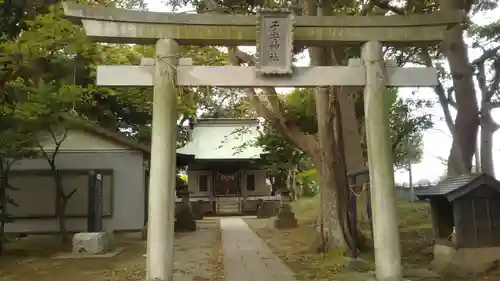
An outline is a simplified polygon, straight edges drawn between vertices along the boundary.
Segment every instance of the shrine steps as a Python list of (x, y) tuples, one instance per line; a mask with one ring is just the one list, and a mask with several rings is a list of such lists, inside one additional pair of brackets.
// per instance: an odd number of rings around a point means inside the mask
[(240, 201), (238, 197), (219, 197), (217, 201), (217, 208), (216, 213), (219, 215), (232, 215), (241, 214), (242, 212), (240, 206)]

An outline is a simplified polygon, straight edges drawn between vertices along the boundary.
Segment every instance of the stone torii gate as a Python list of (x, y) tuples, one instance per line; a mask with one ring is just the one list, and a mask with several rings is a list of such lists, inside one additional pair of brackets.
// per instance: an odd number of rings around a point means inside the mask
[[(437, 82), (436, 70), (427, 68), (399, 68), (383, 61), (382, 44), (436, 44), (443, 39), (448, 26), (461, 23), (464, 19), (464, 13), (402, 16), (327, 17), (295, 16), (285, 9), (262, 10), (259, 16), (198, 14), (178, 14), (135, 11), (120, 9), (88, 6), (64, 2), (65, 15), (82, 23), (88, 36), (99, 42), (118, 43), (156, 44), (156, 58), (146, 59), (141, 66), (98, 66), (97, 84), (102, 86), (145, 87), (154, 86), (152, 132), (152, 147), (150, 179), (147, 260), (147, 281), (172, 281), (173, 257), (173, 230), (175, 193), (175, 155), (177, 86), (253, 87), (311, 87), (334, 86), (365, 86), (364, 96), (373, 215), (373, 221), (376, 267), (376, 277), (378, 281), (400, 281), (402, 277), (399, 236), (397, 223), (394, 181), (391, 150), (389, 140), (388, 111), (384, 97), (386, 86), (406, 87), (419, 86), (435, 86)], [(179, 45), (216, 45), (223, 46), (254, 45), (257, 41), (259, 64), (255, 67), (223, 66), (192, 66), (190, 59), (178, 59)], [(292, 67), (292, 48), (294, 44), (302, 46), (337, 46), (341, 44), (364, 44), (361, 60), (351, 60), (349, 66)]]

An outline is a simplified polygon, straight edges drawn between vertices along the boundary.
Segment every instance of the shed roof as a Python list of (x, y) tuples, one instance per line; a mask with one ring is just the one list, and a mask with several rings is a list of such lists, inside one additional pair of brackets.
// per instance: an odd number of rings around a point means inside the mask
[(63, 118), (72, 125), (73, 128), (79, 128), (95, 134), (102, 137), (114, 142), (139, 151), (146, 153), (150, 153), (150, 146), (141, 143), (133, 137), (127, 136), (125, 134), (108, 129), (99, 125), (83, 119), (77, 117), (67, 116), (63, 115)]
[(181, 148), (177, 150), (178, 153), (194, 155), (194, 159), (226, 160), (247, 159), (260, 159), (263, 149), (254, 145), (259, 135), (258, 128), (258, 119), (220, 119), (210, 118), (208, 119), (199, 119), (193, 129), (191, 141)]
[(427, 188), (420, 188), (415, 190), (415, 195), (421, 199), (432, 198), (439, 197), (437, 196), (446, 197), (450, 202), (462, 196), (476, 188), (485, 184), (498, 189), (500, 193), (500, 182), (498, 181), (490, 175), (483, 173), (476, 173), (474, 174), (465, 174), (453, 177), (449, 177), (435, 185), (432, 185)]
[[(151, 149), (150, 145), (145, 144), (141, 143), (136, 139), (119, 132), (114, 131), (80, 118), (68, 115), (62, 115), (63, 119), (64, 119), (75, 127), (91, 132), (97, 135), (105, 138), (109, 140), (142, 152), (146, 154), (151, 154)], [(178, 165), (186, 165), (194, 157), (190, 155), (185, 155), (181, 153), (176, 153), (176, 161)]]

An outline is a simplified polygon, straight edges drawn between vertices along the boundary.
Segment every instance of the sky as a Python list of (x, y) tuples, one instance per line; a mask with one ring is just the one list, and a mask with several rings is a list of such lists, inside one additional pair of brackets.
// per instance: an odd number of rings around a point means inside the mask
[[(412, 174), (414, 183), (425, 181), (437, 181), (445, 172), (446, 168), (439, 159), (442, 158), (447, 159), (452, 141), (451, 135), (444, 121), (444, 116), (441, 107), (437, 102), (436, 95), (432, 88), (422, 88), (418, 89), (404, 88), (399, 89), (399, 95), (408, 97), (412, 95), (412, 92), (416, 92), (416, 97), (436, 101), (436, 104), (428, 112), (433, 115), (434, 127), (424, 133), (423, 139), (424, 145), (424, 153), (422, 161), (420, 163), (412, 165)], [(161, 0), (146, 0), (149, 11), (166, 12), (171, 12), (171, 9)], [(474, 23), (485, 24), (491, 22), (495, 19), (494, 14), (498, 14), (500, 8), (487, 14), (478, 15), (472, 19)], [(497, 132), (493, 138), (493, 158), (495, 163), (499, 163), (500, 157), (500, 147), (498, 144), (500, 140), (500, 136)], [(399, 183), (408, 182), (408, 171), (395, 171), (395, 181)], [(299, 66), (309, 66), (309, 59), (307, 53), (295, 64)], [(493, 119), (500, 123), (500, 110), (493, 111)], [(473, 59), (480, 55), (473, 50), (469, 50), (470, 58)], [(500, 165), (495, 166), (495, 174), (500, 175)], [(256, 48), (245, 47), (244, 50), (252, 52)], [(279, 89), (282, 91), (290, 91), (290, 89)]]

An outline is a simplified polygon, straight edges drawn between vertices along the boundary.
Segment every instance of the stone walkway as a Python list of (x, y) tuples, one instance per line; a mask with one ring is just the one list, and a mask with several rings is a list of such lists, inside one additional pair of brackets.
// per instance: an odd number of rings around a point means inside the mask
[(241, 218), (221, 218), (220, 225), (222, 234), (224, 267), (226, 272), (226, 281), (296, 281), (293, 273), (269, 248), (248, 226)]

